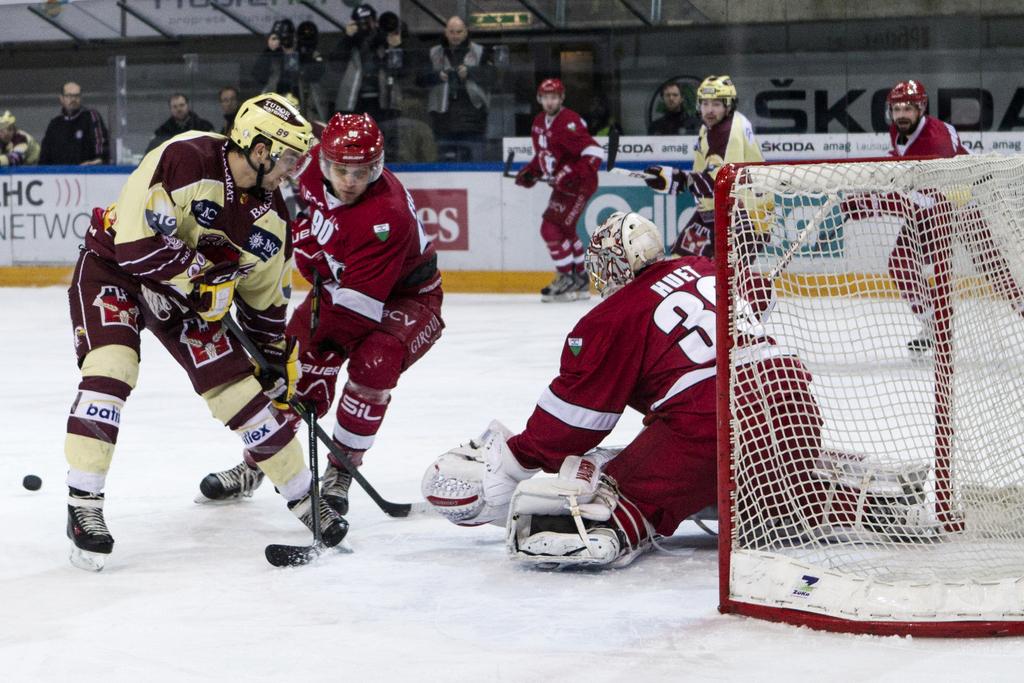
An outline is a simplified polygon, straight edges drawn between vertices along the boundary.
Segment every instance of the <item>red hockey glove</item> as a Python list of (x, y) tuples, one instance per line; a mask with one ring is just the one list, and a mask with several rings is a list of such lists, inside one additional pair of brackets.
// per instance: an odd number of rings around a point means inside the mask
[(578, 190), (582, 180), (580, 173), (574, 169), (572, 165), (567, 164), (560, 169), (556, 175), (554, 181), (554, 189), (557, 191), (572, 194)]
[(515, 184), (527, 188), (532, 188), (540, 178), (528, 164), (522, 168), (517, 174), (515, 180)]

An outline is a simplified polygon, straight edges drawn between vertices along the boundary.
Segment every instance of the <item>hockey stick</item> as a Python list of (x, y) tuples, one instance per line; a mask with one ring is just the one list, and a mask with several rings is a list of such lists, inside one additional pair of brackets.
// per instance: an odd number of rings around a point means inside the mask
[(619, 148), (619, 131), (614, 125), (609, 129), (608, 142), (608, 151), (606, 168), (610, 172), (614, 170)]
[(772, 269), (767, 276), (767, 280), (772, 283), (781, 272), (789, 263), (803, 244), (812, 230), (818, 230), (820, 225), (842, 200), (838, 195), (830, 194), (824, 203), (807, 222), (795, 240)]
[(616, 174), (642, 180), (653, 179), (659, 177), (642, 171), (633, 170), (620, 167), (614, 167), (608, 170)]
[(320, 516), (319, 511), (319, 483), (318, 450), (317, 446), (315, 412), (311, 409), (306, 416), (309, 438), (309, 453), (311, 477), (310, 496), (312, 509), (313, 543), (309, 546), (281, 544), (268, 544), (265, 549), (265, 557), (271, 565), (278, 567), (300, 566), (308, 564), (326, 552), (328, 548), (323, 542)]
[[(384, 499), (356, 468), (346, 452), (327, 434), (323, 428), (316, 424), (315, 434), (319, 440), (349, 472), (355, 480), (384, 513), (392, 517), (404, 518), (413, 513), (432, 513), (433, 510), (429, 503), (396, 503)], [(231, 315), (227, 315), (222, 320), (225, 326), (235, 337), (252, 358), (263, 367), (269, 367), (261, 351), (241, 329)], [(305, 420), (310, 412), (302, 403), (297, 401), (289, 401), (289, 405)]]
[(514, 161), (515, 155), (515, 150), (510, 150), (507, 156), (504, 164), (503, 177), (515, 179), (517, 175), (510, 172)]

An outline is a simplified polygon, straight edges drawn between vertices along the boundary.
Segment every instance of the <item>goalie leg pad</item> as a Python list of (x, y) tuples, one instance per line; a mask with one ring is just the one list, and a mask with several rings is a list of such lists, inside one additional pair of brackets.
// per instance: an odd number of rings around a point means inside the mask
[(815, 516), (821, 534), (867, 537), (880, 535), (886, 538), (930, 536), (936, 532), (938, 524), (929, 506), (925, 489), (931, 469), (927, 463), (913, 463), (898, 465), (869, 461), (857, 454), (823, 451), (811, 473), (811, 478), (819, 487)]
[(512, 499), (506, 536), (506, 548), (510, 559), (546, 569), (560, 569), (573, 566), (624, 567), (651, 547), (652, 527), (634, 504), (621, 496), (612, 478), (596, 475), (590, 476), (591, 469), (597, 466), (593, 458), (573, 456), (567, 459), (558, 477), (527, 480), (519, 484)]

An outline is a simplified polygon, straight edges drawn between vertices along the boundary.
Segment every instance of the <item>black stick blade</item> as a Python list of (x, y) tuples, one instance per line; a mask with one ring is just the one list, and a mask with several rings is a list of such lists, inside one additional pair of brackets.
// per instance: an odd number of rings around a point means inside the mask
[(275, 567), (288, 567), (303, 566), (311, 563), (325, 553), (328, 549), (322, 542), (307, 546), (302, 546), (279, 544), (271, 544), (265, 547), (265, 555), (268, 562)]
[(511, 169), (513, 165), (515, 156), (515, 150), (510, 150), (505, 161), (503, 175), (504, 177), (515, 178), (515, 175), (511, 173)]

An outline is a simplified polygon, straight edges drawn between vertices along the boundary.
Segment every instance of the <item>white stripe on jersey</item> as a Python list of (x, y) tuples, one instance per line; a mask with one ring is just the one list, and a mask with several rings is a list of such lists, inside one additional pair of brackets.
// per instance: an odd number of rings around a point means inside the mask
[(605, 159), (605, 153), (602, 147), (594, 145), (589, 145), (581, 151), (580, 156), (593, 156), (603, 160)]
[(323, 285), (331, 297), (332, 303), (350, 310), (377, 322), (382, 321), (384, 303), (354, 289), (340, 287), (336, 282)]
[(537, 406), (561, 421), (571, 426), (594, 431), (610, 431), (616, 424), (622, 414), (596, 411), (569, 403), (556, 396), (548, 387), (538, 401)]
[(677, 380), (663, 397), (657, 401), (651, 404), (650, 411), (655, 411), (665, 403), (675, 396), (698, 383), (716, 375), (716, 367), (711, 367), (693, 370), (682, 375)]

